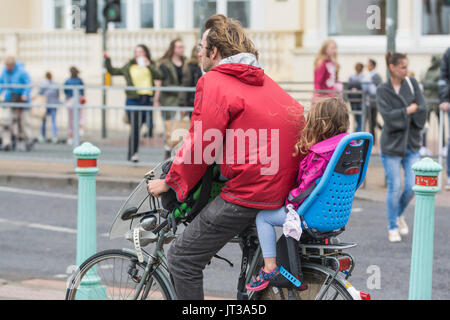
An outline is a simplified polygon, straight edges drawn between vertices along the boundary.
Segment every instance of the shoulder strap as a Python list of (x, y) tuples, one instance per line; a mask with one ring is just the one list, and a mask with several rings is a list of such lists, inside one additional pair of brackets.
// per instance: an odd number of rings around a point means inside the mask
[(405, 79), (407, 82), (413, 95), (414, 97), (415, 95), (415, 91), (411, 81), (409, 77), (406, 77)]

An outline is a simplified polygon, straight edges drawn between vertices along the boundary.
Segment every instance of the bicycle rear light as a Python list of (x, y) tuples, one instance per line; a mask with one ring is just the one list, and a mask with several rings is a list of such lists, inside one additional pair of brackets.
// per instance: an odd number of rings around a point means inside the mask
[(347, 169), (344, 173), (346, 175), (351, 175), (358, 174), (360, 169), (358, 168), (351, 168)]
[[(339, 259), (339, 271), (344, 271), (350, 269), (351, 263), (351, 259), (348, 257), (343, 257)], [(336, 270), (336, 266), (334, 266), (333, 269)]]
[(340, 267), (340, 271), (342, 271), (350, 269), (351, 263), (351, 259), (349, 257), (339, 258)]

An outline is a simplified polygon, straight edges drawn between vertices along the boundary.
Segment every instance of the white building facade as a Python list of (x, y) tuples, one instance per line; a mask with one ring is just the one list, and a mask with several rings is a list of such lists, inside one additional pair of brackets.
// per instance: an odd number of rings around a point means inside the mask
[[(346, 81), (354, 71), (354, 65), (358, 62), (366, 63), (369, 58), (377, 60), (381, 76), (385, 76), (386, 26), (386, 0), (207, 0), (207, 14), (221, 13), (241, 21), (260, 52), (260, 61), (268, 74), (277, 81), (290, 81), (313, 82), (313, 61), (322, 43), (330, 37), (338, 43), (338, 60), (341, 66), (339, 80)], [(25, 63), (34, 81), (39, 82), (47, 71), (51, 71), (59, 83), (67, 77), (69, 66), (76, 65), (81, 71), (81, 75), (87, 84), (100, 84), (102, 80), (102, 33), (86, 35), (83, 29), (79, 6), (83, 4), (83, 0), (0, 0), (0, 60), (12, 54)], [(108, 26), (108, 51), (115, 66), (121, 66), (132, 57), (134, 47), (141, 43), (148, 45), (154, 58), (160, 58), (173, 38), (180, 37), (184, 40), (187, 56), (200, 37), (199, 28), (201, 23), (198, 10), (204, 1), (198, 0), (122, 0), (122, 22)], [(432, 54), (443, 53), (450, 44), (450, 0), (398, 0), (398, 18), (397, 51), (407, 53), (410, 60), (410, 68), (419, 79), (429, 66)], [(114, 91), (107, 97), (110, 104), (123, 105), (125, 99), (123, 91)], [(100, 105), (100, 93), (88, 91), (88, 101)], [(102, 11), (105, 0), (98, 0), (98, 21), (102, 24)], [(113, 79), (113, 85), (121, 85), (125, 82), (120, 77)], [(313, 89), (311, 84), (306, 89)]]

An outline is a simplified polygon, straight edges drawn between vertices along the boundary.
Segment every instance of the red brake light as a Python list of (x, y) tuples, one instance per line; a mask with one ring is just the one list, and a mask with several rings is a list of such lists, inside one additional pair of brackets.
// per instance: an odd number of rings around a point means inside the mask
[(361, 300), (371, 300), (371, 298), (370, 294), (362, 292), (360, 292)]
[[(340, 266), (339, 271), (344, 271), (350, 269), (351, 263), (351, 259), (348, 257), (342, 257), (344, 258), (340, 258), (339, 261)], [(334, 270), (336, 270), (336, 267), (334, 267)]]

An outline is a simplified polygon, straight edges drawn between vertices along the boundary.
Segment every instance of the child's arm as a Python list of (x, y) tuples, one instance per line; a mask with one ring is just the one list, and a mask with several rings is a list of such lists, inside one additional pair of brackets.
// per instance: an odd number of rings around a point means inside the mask
[(314, 153), (310, 155), (311, 157), (310, 161), (308, 161), (308, 166), (304, 169), (302, 174), (300, 178), (300, 183), (298, 187), (290, 191), (286, 200), (286, 204), (292, 204), (296, 210), (300, 205), (314, 189), (316, 180), (322, 177), (328, 163), (328, 161), (318, 155)]

